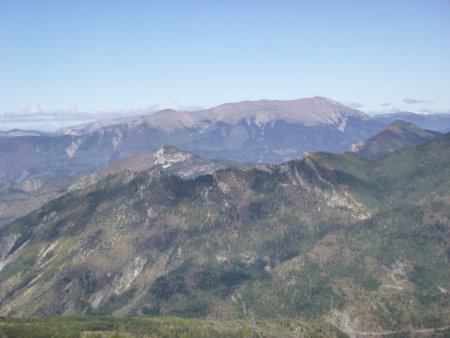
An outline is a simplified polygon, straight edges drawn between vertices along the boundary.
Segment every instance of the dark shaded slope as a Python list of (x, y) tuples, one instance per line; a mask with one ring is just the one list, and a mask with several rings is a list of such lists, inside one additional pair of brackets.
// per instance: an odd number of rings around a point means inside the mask
[(389, 125), (379, 133), (373, 136), (367, 140), (352, 146), (352, 151), (360, 155), (370, 159), (380, 158), (389, 153), (395, 151), (405, 148), (409, 146), (421, 144), (429, 141), (443, 134), (440, 133), (419, 128), (413, 124), (401, 120), (397, 120)]

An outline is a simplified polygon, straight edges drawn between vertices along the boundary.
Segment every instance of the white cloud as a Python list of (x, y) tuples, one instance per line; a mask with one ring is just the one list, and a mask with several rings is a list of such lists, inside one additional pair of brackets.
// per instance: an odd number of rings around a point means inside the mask
[(207, 107), (192, 105), (188, 106), (177, 103), (163, 103), (150, 105), (146, 108), (128, 109), (121, 109), (113, 111), (101, 110), (79, 111), (76, 106), (65, 109), (59, 109), (51, 111), (44, 110), (38, 103), (25, 108), (10, 112), (0, 112), (0, 130), (21, 129), (29, 129), (51, 131), (61, 128), (104, 119), (112, 119), (127, 116), (133, 116), (149, 114), (165, 109), (183, 110), (187, 111), (200, 110)]
[(11, 112), (1, 113), (0, 116), (6, 116), (4, 115), (13, 116), (17, 115), (20, 116), (33, 116), (38, 115), (42, 113), (42, 109), (40, 105), (38, 104), (33, 104), (33, 105)]

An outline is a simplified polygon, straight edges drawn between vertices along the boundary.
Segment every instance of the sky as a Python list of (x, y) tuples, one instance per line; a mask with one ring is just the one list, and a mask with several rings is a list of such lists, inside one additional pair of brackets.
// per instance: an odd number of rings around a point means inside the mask
[(296, 0), (223, 0), (102, 0), (0, 0), (0, 130), (16, 126), (18, 121), (21, 126), (52, 127), (96, 117), (136, 113), (168, 106), (187, 110), (245, 100), (272, 99), (280, 100), (324, 96), (369, 113), (403, 110), (414, 111), (450, 111), (450, 0), (312, 0), (308, 1)]

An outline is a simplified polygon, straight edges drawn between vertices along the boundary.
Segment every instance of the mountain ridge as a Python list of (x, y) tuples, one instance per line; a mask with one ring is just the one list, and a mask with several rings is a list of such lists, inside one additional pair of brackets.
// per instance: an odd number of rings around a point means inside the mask
[[(252, 118), (261, 123), (276, 119), (283, 119), (302, 123), (309, 126), (317, 124), (321, 122), (337, 122), (326, 118), (330, 117), (322, 114), (335, 111), (350, 111), (349, 116), (370, 119), (370, 117), (358, 110), (349, 108), (333, 100), (324, 97), (316, 96), (310, 98), (287, 100), (272, 100), (264, 99), (253, 101), (242, 101), (222, 104), (215, 107), (201, 110), (191, 111), (179, 111), (172, 109), (166, 109), (145, 115), (108, 120), (109, 126), (112, 126), (124, 123), (143, 120), (155, 127), (160, 125), (157, 121), (163, 119), (159, 122), (165, 122), (164, 115), (172, 115), (172, 120), (185, 121), (185, 127), (192, 127), (204, 120), (208, 120), (216, 122), (225, 122), (235, 124), (242, 120)], [(59, 129), (59, 133), (73, 135), (80, 135), (80, 130), (86, 129), (87, 132), (91, 132), (102, 127), (108, 126), (97, 122), (92, 122), (81, 125)], [(163, 125), (163, 129), (172, 130)], [(323, 107), (328, 111), (324, 112)]]
[(399, 119), (412, 123), (421, 128), (429, 130), (434, 130), (439, 132), (446, 133), (450, 131), (450, 113), (438, 113), (420, 114), (406, 111), (402, 112), (374, 115), (372, 118), (375, 120), (385, 124), (389, 124)]
[(411, 123), (401, 120), (396, 120), (390, 124), (379, 133), (362, 142), (352, 145), (351, 151), (370, 159), (374, 159), (379, 158), (391, 152), (402, 149), (409, 146), (421, 144), (431, 140), (443, 134), (442, 133), (434, 131), (422, 129)]
[[(235, 161), (280, 163), (290, 159), (302, 156), (305, 151), (346, 151), (351, 144), (371, 136), (381, 128), (382, 124), (371, 120), (367, 115), (328, 99), (317, 97), (288, 101), (264, 101), (227, 104), (214, 108), (193, 113), (170, 110), (161, 111), (154, 114), (132, 118), (121, 119), (110, 122), (97, 122), (64, 130), (62, 135), (46, 136), (0, 137), (0, 182), (4, 183), (27, 178), (53, 177), (64, 175), (86, 175), (103, 167), (118, 157), (130, 156), (140, 152), (155, 150), (164, 145), (172, 145), (194, 153), (206, 159), (223, 158)], [(213, 119), (218, 114), (218, 120)]]
[(37, 208), (41, 207), (43, 203), (62, 195), (72, 190), (80, 189), (96, 183), (100, 180), (124, 170), (137, 171), (141, 171), (156, 166), (160, 167), (163, 171), (183, 177), (193, 177), (207, 173), (211, 173), (220, 168), (224, 168), (238, 165), (232, 161), (220, 160), (205, 160), (195, 155), (172, 146), (164, 146), (153, 152), (145, 152), (139, 153), (130, 157), (121, 157), (114, 160), (103, 168), (99, 170), (81, 177), (73, 176), (64, 176), (53, 178), (28, 178), (15, 182), (0, 184), (0, 228), (10, 221), (26, 214)]
[(211, 174), (217, 170), (225, 168), (230, 164), (229, 160), (225, 165), (226, 161), (216, 160), (217, 161), (205, 160), (189, 152), (184, 151), (176, 147), (165, 145), (152, 152), (144, 152), (128, 157), (124, 157), (118, 158), (99, 171), (83, 177), (70, 186), (68, 190), (79, 189), (94, 184), (110, 175), (118, 174), (119, 172), (127, 170), (135, 172), (146, 170), (150, 168), (157, 167), (168, 173), (179, 176), (183, 178), (194, 178), (201, 175), (207, 174)]
[(278, 165), (261, 165), (255, 168), (221, 169), (212, 174), (184, 180), (164, 173), (158, 168), (136, 173), (125, 171), (59, 198), (1, 230), (2, 270), (0, 274), (0, 313), (17, 315), (71, 313), (76, 312), (112, 314), (175, 314), (187, 317), (236, 318), (269, 318), (275, 312), (281, 316), (296, 318), (315, 318), (329, 322), (351, 335), (355, 332), (407, 331), (418, 328), (449, 325), (449, 291), (450, 185), (450, 133), (426, 143), (389, 154), (379, 160), (371, 161), (353, 154), (310, 153), (301, 158)]

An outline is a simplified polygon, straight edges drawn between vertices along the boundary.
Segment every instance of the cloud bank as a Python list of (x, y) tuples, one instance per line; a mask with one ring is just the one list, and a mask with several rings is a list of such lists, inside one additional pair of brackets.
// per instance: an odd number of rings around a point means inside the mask
[(104, 119), (112, 119), (121, 117), (151, 114), (164, 109), (169, 109), (189, 111), (201, 110), (207, 107), (195, 105), (182, 105), (178, 103), (163, 103), (151, 105), (145, 108), (133, 109), (123, 109), (112, 111), (103, 110), (79, 111), (77, 107), (73, 107), (66, 109), (61, 109), (50, 111), (44, 109), (38, 104), (34, 104), (28, 107), (14, 111), (8, 112), (0, 112), (0, 130), (22, 129), (33, 130), (54, 131), (60, 128), (71, 126)]

